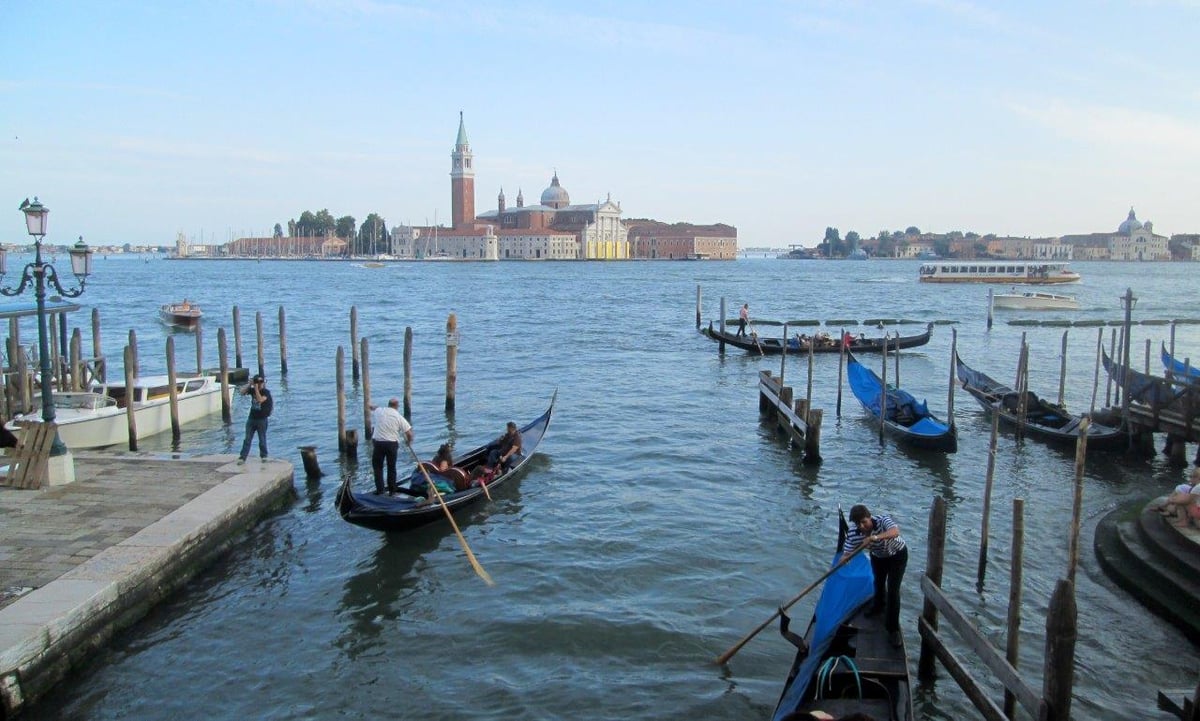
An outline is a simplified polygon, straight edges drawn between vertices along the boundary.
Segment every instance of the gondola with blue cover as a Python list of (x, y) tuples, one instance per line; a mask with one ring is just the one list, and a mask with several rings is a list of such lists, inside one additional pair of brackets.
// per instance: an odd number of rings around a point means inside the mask
[(847, 354), (847, 378), (852, 391), (874, 422), (883, 424), (885, 431), (901, 442), (916, 448), (941, 452), (954, 453), (957, 449), (957, 432), (953, 424), (941, 420), (931, 413), (924, 401), (919, 401), (909, 393), (899, 388), (888, 388), (886, 394), (886, 405), (881, 413), (881, 393), (883, 385), (878, 375), (862, 364), (851, 354)]
[[(866, 552), (858, 554), (831, 574), (825, 582), (812, 619), (802, 640), (789, 630), (790, 619), (780, 611), (780, 633), (798, 648), (772, 719), (780, 721), (797, 712), (822, 711), (836, 718), (859, 712), (880, 720), (913, 721), (914, 713), (906, 653), (903, 645), (896, 647), (889, 643), (882, 615), (868, 617), (865, 613), (873, 597), (873, 573)], [(838, 544), (830, 566), (837, 566), (848, 527), (839, 510)]]
[(452, 513), (474, 503), (498, 487), (522, 474), (549, 427), (557, 391), (547, 409), (541, 416), (519, 429), (522, 437), (522, 454), (517, 465), (494, 476), (476, 477), (487, 461), (494, 442), (478, 447), (455, 459), (453, 467), (445, 473), (440, 473), (429, 464), (423, 462), (424, 470), (416, 466), (407, 479), (401, 481), (401, 493), (395, 496), (355, 491), (351, 486), (352, 477), (348, 476), (339, 488), (335, 503), (341, 517), (349, 523), (380, 531), (403, 531), (433, 522), (447, 520), (441, 504), (431, 494), (428, 498), (414, 490), (424, 485), (426, 473), (439, 488), (456, 489), (441, 493), (445, 504)]
[(1172, 357), (1164, 342), (1162, 345), (1161, 356), (1164, 367), (1172, 373), (1173, 377), (1181, 379), (1186, 378), (1190, 384), (1200, 384), (1200, 369), (1185, 361), (1181, 361)]

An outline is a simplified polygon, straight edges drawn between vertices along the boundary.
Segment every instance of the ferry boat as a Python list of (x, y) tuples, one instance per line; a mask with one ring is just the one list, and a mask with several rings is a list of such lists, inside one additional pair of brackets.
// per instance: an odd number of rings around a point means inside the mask
[(1068, 261), (1037, 261), (1005, 260), (959, 261), (949, 259), (920, 265), (919, 282), (936, 283), (959, 283), (964, 282), (1018, 284), (1056, 284), (1080, 281), (1080, 274), (1067, 269)]

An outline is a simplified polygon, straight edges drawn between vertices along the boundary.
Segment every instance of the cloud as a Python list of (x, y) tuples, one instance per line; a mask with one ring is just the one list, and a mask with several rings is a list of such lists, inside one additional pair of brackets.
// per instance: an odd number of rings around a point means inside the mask
[(1015, 114), (1050, 130), (1063, 137), (1079, 142), (1107, 148), (1114, 152), (1151, 153), (1155, 155), (1200, 155), (1200, 123), (1164, 114), (1124, 107), (1082, 103), (1075, 104), (1060, 99), (1042, 103), (1033, 104), (1012, 102), (1006, 105)]

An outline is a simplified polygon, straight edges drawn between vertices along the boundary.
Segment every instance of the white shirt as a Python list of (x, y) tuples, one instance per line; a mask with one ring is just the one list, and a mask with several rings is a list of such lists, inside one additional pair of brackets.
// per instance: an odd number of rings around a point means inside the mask
[(372, 439), (376, 441), (387, 441), (400, 442), (401, 436), (406, 434), (411, 430), (411, 426), (399, 411), (389, 406), (382, 406), (376, 408), (372, 413), (371, 419), (373, 428)]

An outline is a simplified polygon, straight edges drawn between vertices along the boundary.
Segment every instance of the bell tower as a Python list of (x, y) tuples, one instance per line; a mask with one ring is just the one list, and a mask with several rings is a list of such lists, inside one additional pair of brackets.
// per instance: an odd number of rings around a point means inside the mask
[(460, 111), (460, 121), (455, 148), (452, 154), (451, 186), (452, 194), (451, 221), (453, 229), (467, 228), (473, 225), (476, 216), (475, 209), (473, 157), (466, 134), (462, 111)]

